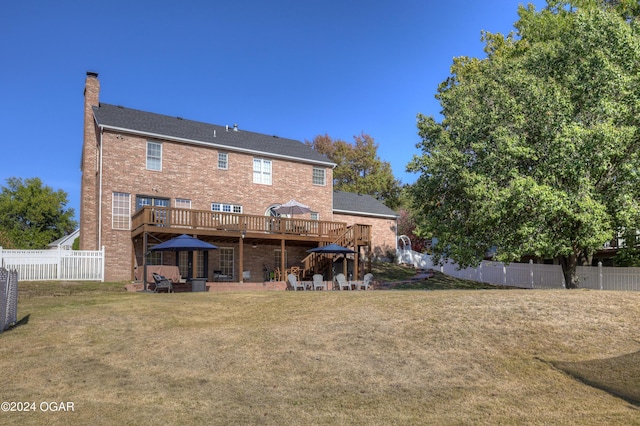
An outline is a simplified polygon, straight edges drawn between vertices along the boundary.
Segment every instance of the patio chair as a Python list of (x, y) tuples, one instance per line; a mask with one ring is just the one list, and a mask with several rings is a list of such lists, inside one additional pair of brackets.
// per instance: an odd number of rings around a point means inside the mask
[(346, 289), (347, 290), (351, 290), (351, 283), (349, 283), (346, 279), (344, 274), (340, 273), (341, 274), (336, 275), (335, 280), (336, 280), (338, 284), (337, 288), (340, 290)]
[(313, 274), (313, 290), (317, 290), (319, 289), (323, 290), (325, 289), (325, 285), (323, 275), (319, 274), (315, 274), (314, 276)]
[(356, 286), (357, 289), (368, 290), (371, 285), (373, 279), (373, 275), (371, 273), (367, 273), (364, 277), (364, 279), (362, 282), (358, 282)]
[(288, 274), (288, 279), (290, 286), (291, 286), (293, 291), (297, 291), (299, 289), (303, 290), (303, 291), (307, 289), (304, 283), (298, 282), (296, 276), (292, 274)]
[(276, 267), (274, 271), (274, 281), (283, 281), (282, 273), (279, 267)]
[(156, 293), (160, 291), (161, 290), (166, 289), (168, 294), (169, 293), (173, 292), (173, 285), (172, 281), (163, 276), (156, 273), (152, 273), (155, 283), (154, 293)]

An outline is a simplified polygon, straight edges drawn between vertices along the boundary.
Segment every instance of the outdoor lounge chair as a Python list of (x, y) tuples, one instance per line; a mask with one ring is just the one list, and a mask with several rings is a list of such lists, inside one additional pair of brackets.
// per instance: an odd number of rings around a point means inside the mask
[(323, 290), (325, 289), (325, 285), (323, 276), (320, 274), (317, 274), (313, 275), (313, 290), (317, 290), (319, 289)]
[(307, 289), (304, 283), (300, 282), (298, 282), (296, 276), (293, 274), (289, 274), (288, 277), (289, 284), (291, 285), (293, 291), (297, 291), (299, 289), (303, 290), (303, 291)]
[(371, 285), (373, 279), (373, 275), (371, 273), (367, 273), (364, 277), (364, 279), (362, 282), (358, 282), (356, 286), (357, 289), (368, 290)]
[(155, 286), (154, 293), (156, 293), (160, 291), (161, 290), (166, 289), (168, 293), (173, 292), (173, 285), (172, 281), (163, 276), (156, 273), (153, 273), (153, 277), (155, 282)]
[(349, 283), (346, 279), (344, 274), (340, 273), (341, 274), (336, 275), (335, 279), (338, 283), (337, 288), (339, 290), (347, 289), (345, 290), (351, 290), (351, 283)]

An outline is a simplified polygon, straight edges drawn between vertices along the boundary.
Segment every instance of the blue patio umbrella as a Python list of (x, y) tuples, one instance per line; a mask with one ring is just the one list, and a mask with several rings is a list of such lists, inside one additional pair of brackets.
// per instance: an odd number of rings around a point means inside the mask
[[(352, 253), (356, 253), (356, 251), (350, 249), (339, 245), (334, 243), (308, 250), (306, 251), (311, 253), (326, 254), (342, 254), (344, 255)], [(344, 266), (345, 272), (346, 276), (346, 257), (343, 268)], [(334, 273), (332, 267), (332, 275)]]
[(192, 251), (209, 250), (218, 249), (218, 247), (216, 246), (193, 237), (186, 234), (182, 234), (169, 240), (154, 246), (149, 251)]
[(334, 243), (322, 246), (308, 250), (306, 251), (311, 253), (330, 254), (345, 254), (356, 253), (356, 251), (350, 249), (339, 245)]
[[(193, 237), (186, 234), (183, 234), (162, 243), (156, 245), (149, 249), (149, 252), (154, 251), (197, 251), (218, 249), (218, 247), (216, 246)], [(145, 291), (147, 290), (146, 285), (147, 285), (146, 280), (146, 262), (143, 268), (145, 268), (144, 275), (144, 285)]]

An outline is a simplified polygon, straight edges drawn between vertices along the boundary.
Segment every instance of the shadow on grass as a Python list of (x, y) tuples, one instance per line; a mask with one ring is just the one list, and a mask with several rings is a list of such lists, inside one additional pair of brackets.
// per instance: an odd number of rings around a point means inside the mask
[(633, 353), (612, 358), (593, 360), (578, 362), (564, 362), (550, 361), (551, 365), (588, 385), (600, 389), (640, 407), (640, 351)]
[(30, 314), (28, 314), (9, 327), (5, 332), (10, 331), (20, 326), (28, 324), (30, 316)]
[(444, 274), (438, 271), (434, 271), (432, 277), (425, 279), (420, 279), (418, 274), (415, 278), (404, 279), (393, 282), (384, 282), (376, 288), (378, 289), (407, 290), (462, 290), (485, 289), (518, 289), (515, 287), (494, 285), (456, 278)]

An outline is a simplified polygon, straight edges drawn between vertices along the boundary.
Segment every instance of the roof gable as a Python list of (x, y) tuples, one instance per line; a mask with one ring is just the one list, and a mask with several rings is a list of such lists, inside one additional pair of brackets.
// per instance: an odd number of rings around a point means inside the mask
[(399, 214), (371, 196), (366, 194), (360, 194), (334, 190), (333, 197), (333, 209), (334, 213), (342, 213), (389, 217), (397, 217)]
[(111, 105), (102, 103), (97, 107), (93, 107), (94, 115), (98, 126), (117, 131), (127, 131), (152, 137), (206, 145), (234, 151), (248, 152), (321, 164), (332, 167), (336, 165), (326, 157), (300, 141), (241, 130), (200, 122)]

